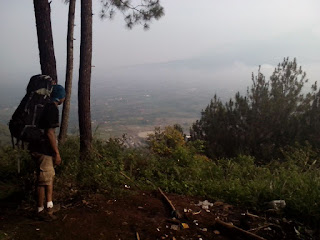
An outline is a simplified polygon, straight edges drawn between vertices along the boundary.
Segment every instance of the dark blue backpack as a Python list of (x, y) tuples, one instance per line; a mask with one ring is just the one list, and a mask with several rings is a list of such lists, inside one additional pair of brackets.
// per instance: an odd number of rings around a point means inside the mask
[[(47, 75), (43, 75), (39, 74), (39, 75), (32, 76), (26, 89), (27, 93), (26, 94), (21, 101), (19, 105), (13, 114), (11, 119), (9, 123), (9, 129), (10, 129), (13, 147), (16, 145), (19, 146), (20, 141), (23, 142), (29, 142), (36, 141), (40, 140), (43, 135), (43, 130), (38, 128), (38, 123), (44, 107), (46, 103), (50, 102), (50, 96), (52, 89), (53, 81), (51, 77)], [(14, 138), (16, 138), (16, 143), (14, 143)]]

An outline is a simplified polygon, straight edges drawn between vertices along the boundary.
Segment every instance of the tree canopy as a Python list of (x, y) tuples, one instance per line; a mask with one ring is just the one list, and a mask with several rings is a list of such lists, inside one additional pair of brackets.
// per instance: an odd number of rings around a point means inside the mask
[(216, 94), (204, 111), (202, 111), (200, 120), (196, 121), (191, 128), (191, 135), (192, 139), (200, 139), (206, 141), (207, 154), (211, 157), (231, 157), (240, 154), (249, 154), (255, 156), (259, 159), (264, 161), (271, 160), (271, 156), (277, 157), (285, 146), (292, 145), (298, 142), (302, 144), (308, 140), (312, 145), (318, 146), (320, 142), (318, 120), (320, 116), (319, 111), (319, 100), (320, 92), (317, 92), (317, 86), (316, 81), (311, 87), (309, 93), (305, 88), (308, 82), (306, 75), (298, 65), (295, 58), (292, 62), (286, 57), (275, 69), (268, 81), (259, 69), (257, 75), (252, 74), (252, 84), (244, 97), (238, 91), (234, 98), (223, 104)]
[(102, 9), (100, 14), (101, 18), (108, 18), (112, 19), (115, 15), (116, 9), (120, 11), (124, 16), (124, 19), (126, 23), (127, 27), (131, 29), (134, 25), (139, 24), (143, 25), (145, 29), (149, 29), (149, 22), (153, 19), (159, 20), (164, 14), (164, 9), (160, 4), (160, 0), (145, 0), (137, 1), (137, 4), (133, 4), (131, 0), (101, 0)]

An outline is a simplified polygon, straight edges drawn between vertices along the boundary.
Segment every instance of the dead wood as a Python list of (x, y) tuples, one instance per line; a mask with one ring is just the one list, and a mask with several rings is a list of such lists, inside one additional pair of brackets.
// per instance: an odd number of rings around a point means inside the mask
[(67, 218), (68, 214), (67, 214), (63, 217), (62, 221), (63, 221)]
[(136, 232), (136, 239), (139, 240), (140, 240), (140, 237), (138, 232)]
[(254, 218), (262, 218), (260, 216), (253, 214), (252, 214), (247, 211), (246, 214), (248, 216)]
[(274, 226), (274, 224), (265, 224), (265, 225), (255, 228), (248, 230), (250, 232), (256, 232), (262, 229), (272, 226)]
[(257, 235), (242, 229), (233, 225), (220, 220), (221, 219), (216, 219), (215, 222), (216, 227), (221, 229), (222, 230), (227, 230), (229, 234), (232, 234), (236, 236), (243, 237), (244, 239), (255, 240), (264, 240), (266, 239)]
[(178, 218), (182, 218), (182, 214), (178, 211), (170, 200), (159, 187), (158, 189), (159, 191), (163, 197), (169, 205), (172, 211), (172, 215), (177, 218), (180, 219)]

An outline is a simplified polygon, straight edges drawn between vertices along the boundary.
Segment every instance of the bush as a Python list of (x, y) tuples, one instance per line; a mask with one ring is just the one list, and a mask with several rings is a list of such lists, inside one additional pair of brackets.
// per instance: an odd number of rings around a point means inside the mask
[(175, 150), (177, 148), (181, 146), (185, 145), (184, 136), (183, 138), (183, 133), (177, 129), (171, 126), (167, 126), (162, 132), (160, 128), (156, 128), (154, 134), (149, 135), (147, 142), (150, 149), (150, 150), (156, 154), (163, 156), (170, 156)]
[[(14, 194), (18, 194), (27, 198), (31, 198), (31, 194), (34, 187), (34, 177), (35, 163), (31, 158), (27, 151), (19, 149), (14, 149), (11, 147), (2, 147), (0, 150), (0, 199), (3, 199), (9, 197)], [(17, 166), (20, 165), (20, 167)], [(20, 172), (17, 171), (20, 170)]]
[[(285, 211), (288, 216), (310, 219), (315, 222), (320, 220), (320, 184), (319, 155), (310, 145), (298, 146), (282, 149), (283, 161), (273, 161), (266, 165), (256, 165), (255, 157), (242, 155), (232, 158), (225, 158), (210, 160), (206, 156), (199, 154), (199, 145), (187, 143), (171, 129), (162, 133), (156, 132), (161, 145), (154, 144), (139, 148), (127, 148), (124, 144), (124, 139), (110, 139), (106, 141), (98, 140), (94, 141), (92, 155), (84, 162), (79, 162), (79, 142), (77, 138), (70, 138), (60, 149), (63, 162), (56, 172), (57, 178), (56, 192), (62, 192), (67, 186), (66, 197), (70, 195), (69, 187), (85, 191), (106, 190), (110, 194), (119, 192), (127, 185), (141, 189), (155, 189), (159, 187), (168, 192), (205, 197), (211, 199), (221, 200), (251, 208), (261, 209), (266, 202), (282, 198), (287, 204)], [(10, 148), (1, 149), (0, 167), (2, 183), (19, 183), (19, 187), (28, 185), (33, 187), (33, 171), (32, 162), (27, 152), (14, 150)], [(16, 160), (18, 156), (23, 159), (20, 176), (16, 172)], [(167, 142), (163, 139), (171, 139), (167, 135), (176, 137), (180, 141)], [(154, 135), (150, 137), (153, 141), (157, 141)], [(149, 147), (156, 146), (157, 152)], [(170, 149), (170, 151), (163, 151), (163, 149)], [(23, 188), (25, 192), (28, 188)]]

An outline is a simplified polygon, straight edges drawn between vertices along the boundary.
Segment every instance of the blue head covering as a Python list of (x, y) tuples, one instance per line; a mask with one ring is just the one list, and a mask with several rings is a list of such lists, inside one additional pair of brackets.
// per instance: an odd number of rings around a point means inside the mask
[(64, 87), (63, 87), (60, 85), (53, 85), (53, 89), (51, 95), (51, 100), (54, 102), (58, 102), (62, 99), (65, 98), (66, 93)]

